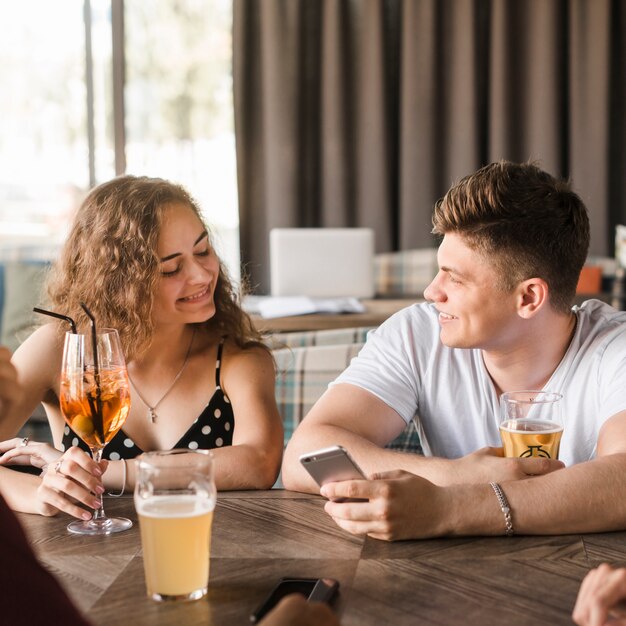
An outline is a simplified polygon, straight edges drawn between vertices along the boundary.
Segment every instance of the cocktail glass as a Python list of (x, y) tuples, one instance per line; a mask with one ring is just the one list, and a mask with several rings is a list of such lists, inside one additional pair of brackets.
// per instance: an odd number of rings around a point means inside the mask
[[(95, 461), (100, 462), (104, 448), (122, 426), (130, 410), (130, 386), (125, 361), (117, 331), (113, 329), (102, 329), (93, 336), (68, 332), (65, 336), (60, 388), (60, 406), (65, 420), (75, 433), (87, 444)], [(124, 518), (108, 518), (105, 514), (101, 499), (101, 506), (94, 511), (91, 521), (74, 521), (68, 525), (68, 530), (73, 533), (91, 535), (105, 535), (129, 529), (133, 523)]]

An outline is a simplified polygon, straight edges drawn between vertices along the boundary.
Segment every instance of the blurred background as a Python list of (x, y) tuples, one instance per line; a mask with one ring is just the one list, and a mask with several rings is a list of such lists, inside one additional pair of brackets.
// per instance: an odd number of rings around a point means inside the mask
[(620, 0), (147, 0), (0, 0), (0, 18), (4, 26), (0, 49), (0, 248), (45, 256), (63, 239), (71, 214), (90, 187), (123, 173), (165, 177), (184, 184), (201, 204), (232, 274), (239, 277), (241, 261), (257, 293), (268, 293), (268, 233), (272, 227), (362, 226), (375, 229), (377, 253), (433, 247), (429, 221), (433, 204), (459, 178), (496, 159), (533, 160), (556, 176), (570, 178), (590, 210), (593, 256), (614, 256), (615, 226), (626, 221), (626, 2)]
[(43, 246), (49, 250), (63, 240), (71, 215), (89, 189), (121, 173), (164, 177), (184, 184), (198, 200), (232, 271), (239, 275), (238, 221), (232, 87), (232, 3), (228, 0), (126, 0), (122, 3), (109, 0), (16, 1), (0, 0), (0, 18), (5, 27), (0, 43), (0, 243), (6, 247)]

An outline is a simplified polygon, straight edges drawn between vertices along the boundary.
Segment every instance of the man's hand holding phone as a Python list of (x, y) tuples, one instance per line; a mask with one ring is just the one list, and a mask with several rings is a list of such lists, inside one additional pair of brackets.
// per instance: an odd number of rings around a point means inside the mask
[[(357, 480), (367, 480), (364, 474), (346, 450), (342, 446), (336, 445), (301, 455), (299, 461), (321, 488), (330, 483)], [(332, 499), (336, 502), (363, 502), (367, 500), (359, 499), (338, 497)]]
[[(373, 538), (390, 541), (395, 540), (425, 538), (450, 534), (454, 529), (447, 526), (451, 521), (456, 499), (455, 490), (464, 486), (440, 487), (421, 477), (402, 470), (395, 470), (374, 475), (370, 480), (359, 480), (327, 483), (321, 489), (321, 494), (331, 500), (325, 504), (325, 510), (341, 528), (355, 535), (367, 535)], [(360, 501), (357, 505), (354, 500)]]
[(320, 486), (320, 494), (330, 499), (325, 505), (325, 510), (341, 528), (351, 533), (388, 541), (415, 538), (422, 538), (448, 534), (452, 529), (442, 527), (450, 518), (448, 505), (454, 505), (453, 488), (439, 487), (421, 477), (405, 471), (398, 470), (376, 474), (368, 480), (345, 449), (340, 446), (333, 446), (302, 455), (299, 461)]

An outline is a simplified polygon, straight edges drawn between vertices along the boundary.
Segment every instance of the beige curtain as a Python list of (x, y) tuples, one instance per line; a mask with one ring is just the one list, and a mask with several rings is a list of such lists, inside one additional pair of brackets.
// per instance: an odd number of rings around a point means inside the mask
[(614, 0), (234, 0), (234, 91), (242, 258), (259, 293), (268, 291), (268, 232), (274, 226), (373, 226), (378, 252), (432, 245), (430, 222), (432, 205), (455, 180), (496, 159), (535, 160), (554, 175), (570, 177), (591, 212), (593, 254), (613, 254), (613, 225), (626, 221), (626, 42), (626, 1)]

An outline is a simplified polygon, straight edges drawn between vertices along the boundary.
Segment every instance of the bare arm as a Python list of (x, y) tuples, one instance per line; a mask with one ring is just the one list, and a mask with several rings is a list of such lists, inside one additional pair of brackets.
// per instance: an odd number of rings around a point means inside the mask
[(286, 449), (281, 476), (285, 487), (293, 490), (317, 493), (319, 489), (299, 462), (299, 456), (313, 450), (337, 444), (344, 446), (367, 475), (393, 469), (404, 469), (417, 473), (424, 459), (414, 455), (400, 453), (386, 449), (384, 445), (395, 438), (406, 426), (405, 422), (395, 411), (374, 395), (354, 385), (343, 384), (329, 388), (315, 405), (293, 434)]
[(0, 416), (0, 440), (8, 439), (14, 437), (40, 403), (50, 400), (56, 396), (54, 391), (60, 372), (62, 352), (62, 341), (59, 335), (55, 324), (48, 324), (36, 330), (16, 351), (12, 358), (12, 363), (16, 370), (20, 385), (23, 392), (21, 397), (4, 410)]
[[(77, 448), (69, 450), (63, 455), (48, 444), (32, 442), (24, 446), (17, 440), (0, 442), (0, 448), (3, 453), (2, 464), (30, 464), (41, 468), (48, 467), (42, 478), (0, 467), (0, 489), (12, 509), (27, 512), (54, 516), (60, 509), (77, 517), (91, 517), (90, 513), (65, 496), (75, 498), (79, 504), (91, 507), (96, 503), (94, 493), (102, 493), (103, 489), (98, 467), (90, 458)], [(50, 420), (49, 409), (58, 402), (56, 393), (62, 353), (62, 339), (55, 324), (48, 324), (35, 331), (17, 350), (10, 365), (16, 374), (11, 386), (20, 391), (15, 400), (4, 404), (0, 417), (0, 431), (4, 436), (13, 437), (40, 402), (47, 403), (47, 412)], [(0, 367), (0, 396), (7, 377), (7, 369)], [(54, 469), (55, 462), (62, 458), (62, 470)]]
[(323, 395), (297, 429), (287, 446), (283, 466), (283, 482), (288, 489), (316, 493), (320, 490), (299, 463), (299, 456), (316, 449), (337, 444), (344, 446), (367, 475), (394, 470), (404, 470), (421, 476), (439, 485), (496, 480), (517, 479), (531, 475), (538, 475), (559, 468), (562, 464), (544, 459), (502, 459), (500, 449), (485, 449), (457, 460), (422, 456), (390, 450), (383, 447), (401, 433), (406, 425), (398, 413), (377, 397), (364, 389), (348, 384), (340, 384), (332, 387)]
[(36, 499), (36, 492), (41, 480), (37, 476), (0, 467), (0, 490), (7, 503), (12, 510), (30, 513), (41, 513), (37, 506)]
[[(487, 484), (437, 486), (422, 478), (403, 472), (392, 472), (372, 481), (348, 481), (327, 485), (322, 492), (328, 497), (351, 497), (368, 498), (370, 502), (353, 504), (326, 503), (326, 511), (346, 530), (387, 540), (452, 535), (502, 535), (505, 528), (504, 517), (492, 488)], [(626, 484), (623, 479), (626, 468), (626, 411), (613, 416), (601, 429), (596, 459), (531, 479), (501, 483), (510, 505), (515, 531), (520, 534), (557, 534), (613, 531), (626, 528)]]
[(0, 415), (4, 416), (13, 413), (16, 409), (24, 400), (23, 390), (18, 381), (17, 371), (15, 367), (11, 362), (11, 353), (7, 348), (0, 346)]
[(532, 534), (546, 534), (576, 532), (601, 532), (626, 528), (626, 484), (623, 479), (626, 469), (626, 411), (622, 411), (606, 421), (599, 433), (596, 458), (588, 462), (575, 465), (559, 472), (530, 481), (521, 481), (504, 485), (512, 508), (516, 513), (520, 532)]
[[(0, 467), (0, 490), (11, 509), (29, 512), (37, 512), (35, 502), (35, 496), (37, 488), (41, 482), (38, 477)], [(11, 355), (8, 349), (0, 346), (0, 426), (4, 426), (8, 429), (12, 427), (5, 425), (9, 418), (24, 402), (24, 396), (22, 388), (18, 382), (17, 370), (11, 362)]]
[(223, 388), (232, 404), (235, 421), (232, 446), (214, 449), (217, 490), (244, 489), (266, 489), (271, 487), (278, 476), (283, 448), (283, 432), (281, 419), (276, 405), (274, 393), (275, 375), (273, 361), (267, 352), (259, 347), (224, 355)]
[[(4, 427), (4, 432), (15, 430), (25, 421), (20, 415), (29, 415), (28, 408), (33, 402), (37, 403), (41, 397), (37, 395), (37, 389), (43, 393), (46, 368), (45, 362), (38, 367), (34, 358), (33, 342), (18, 356), (18, 363), (31, 363), (31, 368), (26, 367), (20, 374), (20, 379), (25, 378), (29, 383), (26, 387), (18, 381), (18, 370), (10, 361), (10, 352), (4, 348), (0, 348), (0, 402), (2, 409), (0, 416), (0, 425)], [(52, 487), (46, 485), (40, 477), (0, 467), (0, 489), (10, 508), (24, 512), (52, 515), (60, 510), (51, 503), (66, 499), (58, 492), (64, 488), (64, 483), (69, 481), (51, 468), (50, 474), (54, 474)], [(0, 444), (0, 452), (4, 453), (0, 459), (2, 463), (18, 462), (21, 456), (25, 456), (28, 465), (29, 457), (34, 455), (42, 461), (39, 467), (43, 467), (50, 461), (56, 459), (56, 451), (46, 444), (34, 444), (23, 445), (27, 442), (15, 439)], [(80, 514), (85, 512), (72, 505)], [(46, 352), (45, 347), (41, 350), (44, 356)], [(93, 463), (89, 458), (87, 463)], [(75, 484), (72, 480), (70, 487)], [(39, 448), (43, 449), (40, 455)], [(95, 487), (93, 479), (91, 484)]]

